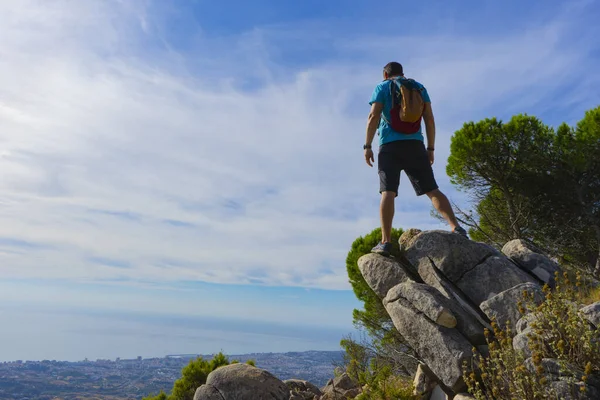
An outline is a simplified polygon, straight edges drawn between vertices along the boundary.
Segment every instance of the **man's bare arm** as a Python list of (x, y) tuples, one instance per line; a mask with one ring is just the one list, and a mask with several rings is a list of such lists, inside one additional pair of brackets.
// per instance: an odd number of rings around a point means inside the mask
[(436, 134), (435, 129), (435, 122), (431, 104), (430, 102), (426, 102), (423, 114), (423, 119), (425, 123), (426, 134), (427, 138), (427, 147), (431, 149), (435, 149), (435, 138)]
[(370, 146), (372, 142), (380, 123), (381, 115), (383, 108), (383, 103), (375, 102), (371, 105), (371, 110), (369, 114), (366, 132), (366, 140), (365, 144)]

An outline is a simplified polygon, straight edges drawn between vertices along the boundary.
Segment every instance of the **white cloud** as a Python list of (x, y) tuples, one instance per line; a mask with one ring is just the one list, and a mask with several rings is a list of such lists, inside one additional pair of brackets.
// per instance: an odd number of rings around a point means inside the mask
[[(274, 64), (269, 58), (271, 39), (278, 32), (259, 30), (227, 40), (198, 38), (199, 46), (208, 52), (175, 50), (162, 35), (165, 25), (134, 2), (43, 2), (0, 3), (0, 135), (0, 237), (30, 241), (30, 246), (9, 245), (0, 255), (0, 267), (5, 278), (96, 280), (120, 277), (143, 281), (199, 280), (224, 283), (249, 283), (252, 271), (260, 271), (265, 284), (348, 289), (344, 260), (353, 239), (378, 225), (377, 171), (366, 168), (362, 156), (367, 100), (385, 62), (393, 58), (396, 50), (373, 45), (377, 38), (336, 44), (340, 51), (370, 60), (338, 66), (329, 59), (301, 71)], [(398, 37), (398, 43), (405, 45), (417, 39), (424, 44), (408, 61), (410, 68), (426, 84), (434, 100), (439, 127), (437, 176), (442, 186), (458, 199), (462, 196), (451, 190), (443, 171), (451, 132), (463, 121), (487, 116), (492, 106), (510, 104), (506, 116), (520, 109), (530, 110), (557, 103), (545, 97), (565, 83), (556, 77), (567, 67), (583, 70), (591, 65), (583, 43), (564, 48), (564, 38), (572, 27), (562, 21), (515, 35), (495, 38), (423, 37)], [(405, 178), (398, 204), (397, 226), (429, 228), (440, 226), (429, 215), (427, 199), (414, 197)], [(90, 262), (93, 257), (126, 262), (132, 266), (122, 268)]]

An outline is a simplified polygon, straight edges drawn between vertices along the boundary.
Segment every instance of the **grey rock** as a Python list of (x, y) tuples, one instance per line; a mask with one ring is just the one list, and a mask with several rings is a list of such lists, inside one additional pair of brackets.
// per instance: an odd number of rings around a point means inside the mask
[(440, 272), (436, 270), (435, 266), (431, 263), (422, 263), (419, 267), (419, 274), (425, 283), (435, 288), (445, 297), (451, 301), (451, 308), (453, 313), (457, 319), (457, 329), (474, 344), (486, 344), (483, 333), (484, 328), (492, 329), (485, 317), (481, 315), (479, 309), (473, 306), (457, 287), (442, 276)]
[[(560, 379), (558, 377), (565, 375), (561, 371), (561, 367), (558, 360), (549, 358), (545, 358), (541, 360), (541, 365), (544, 370), (544, 373), (551, 381)], [(536, 373), (536, 368), (533, 362), (532, 358), (527, 358), (524, 364), (527, 369), (532, 373)]]
[[(583, 382), (571, 383), (560, 379), (559, 381), (551, 382), (549, 386), (549, 394), (555, 398), (567, 400), (596, 400), (600, 399), (600, 391), (589, 385), (587, 385)], [(582, 387), (586, 388), (584, 392), (580, 391)]]
[(519, 334), (531, 327), (531, 324), (535, 322), (538, 318), (538, 314), (536, 313), (530, 313), (523, 316), (523, 317), (519, 319), (516, 325), (516, 330), (517, 334)]
[(426, 318), (407, 301), (401, 298), (393, 302), (388, 302), (385, 307), (399, 333), (416, 352), (423, 361), (439, 379), (443, 384), (456, 391), (460, 391), (464, 386), (462, 378), (462, 363), (472, 357), (472, 346), (466, 338), (455, 329), (447, 328), (436, 324)]
[(283, 381), (288, 387), (291, 391), (298, 392), (308, 392), (320, 396), (322, 393), (318, 387), (311, 383), (305, 380), (293, 379), (290, 379)]
[(559, 265), (544, 255), (535, 247), (520, 239), (515, 239), (505, 244), (501, 251), (510, 258), (522, 268), (542, 281), (551, 285), (554, 285), (554, 274), (562, 271)]
[[(562, 367), (559, 361), (555, 359), (545, 358), (541, 360), (541, 365), (544, 371), (544, 375), (548, 381), (555, 381), (561, 379), (574, 379), (581, 380), (584, 374), (584, 371), (576, 366), (571, 364), (567, 364)], [(600, 379), (592, 375), (593, 376), (588, 376), (586, 384), (596, 387), (600, 387)], [(536, 369), (534, 364), (532, 358), (528, 358), (525, 362), (525, 366), (531, 373), (536, 373)]]
[(598, 302), (594, 303), (582, 308), (581, 312), (586, 319), (593, 325), (600, 330), (600, 301)]
[(521, 351), (526, 358), (531, 357), (532, 353), (529, 347), (530, 337), (536, 334), (530, 328), (526, 328), (523, 332), (516, 335), (513, 339), (513, 348), (518, 351)]
[(454, 398), (454, 400), (474, 400), (476, 399), (468, 394), (464, 393), (459, 393), (461, 394), (457, 394)]
[(211, 385), (205, 384), (197, 389), (194, 395), (193, 400), (225, 400), (221, 395), (218, 390)]
[(506, 258), (498, 256), (493, 256), (488, 258), (482, 263), (465, 273), (456, 284), (474, 303), (479, 304), (500, 293), (522, 283), (530, 282), (535, 283), (534, 278), (522, 271)]
[(390, 258), (375, 254), (368, 254), (359, 258), (358, 265), (362, 275), (367, 283), (380, 298), (385, 298), (389, 289), (400, 283), (409, 280), (409, 276), (398, 262)]
[(431, 260), (447, 279), (454, 283), (460, 280), (463, 275), (478, 265), (487, 258), (497, 253), (495, 250), (486, 245), (471, 241), (457, 234), (445, 231), (425, 231), (416, 236), (410, 243), (406, 250), (406, 258), (420, 271), (421, 264), (427, 264)]
[(419, 364), (417, 371), (414, 378), (413, 385), (414, 387), (413, 394), (417, 396), (421, 396), (431, 392), (437, 384), (435, 380), (431, 376), (431, 372), (428, 367), (423, 364)]
[(320, 398), (320, 400), (332, 400), (351, 399), (358, 395), (361, 391), (361, 389), (356, 382), (354, 382), (345, 372), (343, 374), (328, 382), (328, 384), (322, 390), (323, 394)]
[(264, 370), (245, 364), (240, 363), (224, 366), (219, 368), (209, 374), (206, 383), (218, 390), (221, 394), (224, 400), (289, 400), (289, 389), (286, 384), (281, 381), (270, 373)]
[(411, 303), (415, 309), (421, 312), (432, 321), (439, 325), (450, 328), (456, 327), (457, 321), (451, 310), (446, 305), (449, 301), (444, 297), (434, 288), (426, 284), (422, 284), (414, 282), (408, 281), (397, 285), (390, 289), (386, 297), (383, 302), (385, 307), (387, 303), (395, 301), (401, 297)]
[(333, 386), (338, 389), (347, 390), (349, 390), (354, 389), (358, 387), (358, 384), (351, 379), (348, 374), (344, 373), (343, 374), (337, 377), (333, 380)]
[(429, 400), (448, 400), (448, 396), (439, 385), (436, 385), (430, 396)]
[(508, 321), (511, 327), (515, 328), (518, 321), (521, 319), (522, 315), (519, 310), (518, 303), (523, 300), (523, 292), (534, 293), (534, 301), (539, 305), (544, 299), (544, 294), (541, 287), (537, 284), (528, 282), (520, 284), (501, 293), (481, 303), (480, 308), (491, 320), (495, 319), (498, 324), (501, 328), (505, 327)]

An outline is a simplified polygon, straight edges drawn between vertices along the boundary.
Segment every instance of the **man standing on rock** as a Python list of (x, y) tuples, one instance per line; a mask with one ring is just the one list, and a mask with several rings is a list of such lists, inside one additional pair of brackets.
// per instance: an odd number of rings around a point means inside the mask
[[(390, 255), (392, 222), (394, 215), (395, 197), (397, 197), (400, 177), (400, 172), (404, 170), (412, 184), (417, 196), (425, 194), (431, 199), (433, 205), (448, 223), (453, 232), (467, 237), (467, 232), (459, 225), (447, 197), (439, 190), (433, 174), (432, 165), (434, 161), (435, 139), (435, 123), (429, 96), (424, 86), (416, 81), (404, 77), (402, 64), (395, 62), (390, 62), (384, 67), (383, 74), (384, 81), (378, 84), (373, 93), (370, 101), (371, 109), (368, 120), (364, 153), (367, 164), (372, 167), (374, 160), (372, 144), (375, 134), (379, 130), (378, 169), (379, 173), (381, 198), (380, 209), (382, 240), (371, 252), (386, 255)], [(424, 139), (421, 127), (421, 118), (425, 123), (427, 142), (427, 149), (424, 145)]]

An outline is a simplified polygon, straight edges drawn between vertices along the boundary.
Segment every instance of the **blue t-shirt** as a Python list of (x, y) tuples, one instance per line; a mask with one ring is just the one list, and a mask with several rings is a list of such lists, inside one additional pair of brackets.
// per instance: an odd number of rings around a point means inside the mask
[[(411, 134), (398, 133), (391, 128), (387, 121), (391, 121), (391, 117), (390, 113), (392, 106), (392, 99), (390, 90), (391, 80), (385, 80), (377, 85), (373, 92), (371, 99), (369, 103), (371, 105), (375, 102), (382, 103), (383, 107), (382, 116), (378, 130), (380, 146), (386, 143), (399, 140), (417, 140), (424, 141), (422, 129), (415, 133)], [(430, 102), (430, 99), (426, 89), (421, 84), (417, 82), (418, 85), (423, 88), (422, 93), (424, 102)]]

